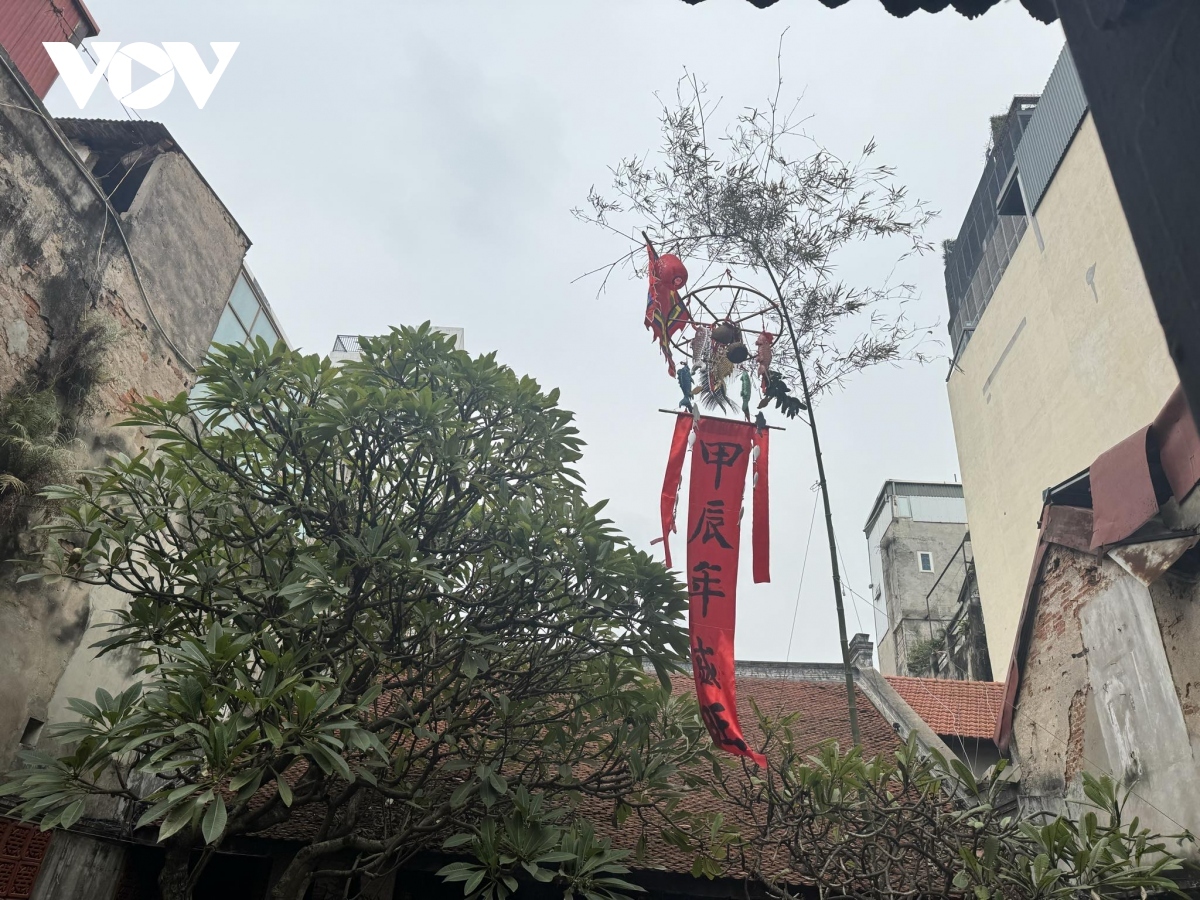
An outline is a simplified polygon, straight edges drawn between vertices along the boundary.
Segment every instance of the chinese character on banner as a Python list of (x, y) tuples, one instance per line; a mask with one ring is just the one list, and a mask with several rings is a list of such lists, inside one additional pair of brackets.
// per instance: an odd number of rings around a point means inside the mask
[[(729, 420), (700, 417), (695, 426), (696, 435), (692, 456), (688, 517), (686, 578), (689, 597), (689, 623), (694, 679), (703, 720), (714, 742), (727, 752), (746, 757), (765, 768), (765, 758), (748, 746), (738, 720), (734, 674), (734, 637), (741, 512), (747, 473), (753, 458), (757, 481), (766, 484), (766, 447), (754, 425)], [(673, 447), (666, 484), (677, 484), (683, 460)], [(755, 534), (754, 552), (765, 551), (768, 542), (765, 534)], [(667, 503), (663, 502), (664, 536), (668, 530)], [(755, 526), (766, 522), (766, 514), (754, 516)], [(756, 503), (760, 500), (759, 490), (754, 491)]]

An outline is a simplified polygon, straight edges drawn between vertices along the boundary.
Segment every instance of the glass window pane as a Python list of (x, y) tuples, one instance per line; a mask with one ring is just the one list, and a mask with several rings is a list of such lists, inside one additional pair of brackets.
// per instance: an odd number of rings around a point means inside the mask
[(244, 328), (250, 329), (259, 307), (257, 299), (244, 275), (239, 276), (229, 299), (229, 304), (238, 315)]
[(243, 344), (247, 334), (237, 320), (231, 307), (227, 306), (218, 324), (212, 340), (213, 344)]
[(262, 337), (271, 348), (276, 342), (278, 337), (269, 320), (265, 312), (260, 312), (257, 320), (251, 332), (251, 338)]

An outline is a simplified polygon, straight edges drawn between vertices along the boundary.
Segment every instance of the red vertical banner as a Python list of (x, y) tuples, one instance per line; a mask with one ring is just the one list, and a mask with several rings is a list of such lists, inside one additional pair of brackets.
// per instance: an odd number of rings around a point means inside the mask
[(770, 582), (770, 524), (769, 501), (769, 432), (765, 427), (756, 431), (755, 441), (752, 496), (753, 500), (752, 544), (753, 558), (753, 583)]
[(678, 493), (681, 481), (683, 464), (694, 419), (689, 415), (682, 413), (677, 416), (660, 502), (661, 523), (666, 565), (669, 569), (672, 565), (668, 534), (675, 531), (675, 521)]
[(747, 471), (754, 443), (755, 429), (751, 424), (701, 417), (692, 454), (687, 540), (687, 573), (691, 650), (694, 678), (702, 717), (715, 744), (725, 751), (752, 759), (757, 765), (765, 767), (766, 759), (748, 747), (738, 720), (734, 674), (734, 638), (741, 509)]

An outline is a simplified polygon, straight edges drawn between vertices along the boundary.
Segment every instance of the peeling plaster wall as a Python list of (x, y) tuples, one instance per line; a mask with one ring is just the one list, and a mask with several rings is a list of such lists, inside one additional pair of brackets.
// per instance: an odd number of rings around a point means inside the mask
[(1191, 696), (1200, 686), (1200, 612), (1196, 611), (1197, 587), (1180, 585), (1169, 574), (1148, 589), (1110, 560), (1054, 545), (1046, 553), (1032, 634), (1013, 721), (1013, 751), (1021, 767), (1021, 798), (1025, 808), (1062, 811), (1082, 799), (1081, 773), (1110, 774), (1134, 791), (1127, 811), (1152, 829), (1166, 833), (1200, 828), (1200, 710)]
[(1135, 789), (1127, 812), (1153, 829), (1170, 834), (1182, 826), (1195, 831), (1200, 823), (1200, 778), (1172, 678), (1150, 591), (1132, 576), (1121, 575), (1090, 599), (1081, 611), (1082, 636), (1088, 651), (1089, 687), (1111, 772), (1123, 783)]
[(1196, 760), (1200, 760), (1200, 608), (1200, 587), (1165, 578), (1152, 585), (1150, 589), (1175, 692), (1179, 702), (1193, 756)]
[[(131, 244), (128, 251), (105, 213), (102, 200), (55, 130), (4, 67), (0, 65), (0, 347), (0, 395), (12, 390), (85, 313), (111, 325), (117, 336), (104, 361), (108, 380), (94, 388), (78, 426), (80, 465), (99, 465), (110, 452), (136, 453), (148, 444), (140, 432), (113, 427), (127, 415), (129, 403), (146, 397), (170, 397), (191, 386), (188, 362), (175, 354), (172, 343), (195, 363), (203, 356), (250, 242), (186, 158), (176, 151), (158, 157), (129, 211), (119, 218)], [(95, 626), (109, 620), (123, 598), (112, 591), (65, 584), (15, 583), (15, 572), (0, 568), (0, 629), (6, 651), (0, 656), (0, 770), (8, 768), (28, 718), (52, 723), (63, 714), (68, 696), (91, 696), (97, 686), (120, 688), (129, 680), (133, 659), (118, 654), (97, 661), (88, 646), (101, 636)], [(167, 336), (153, 323), (146, 303), (152, 305)], [(135, 277), (135, 264), (146, 290), (144, 296)]]

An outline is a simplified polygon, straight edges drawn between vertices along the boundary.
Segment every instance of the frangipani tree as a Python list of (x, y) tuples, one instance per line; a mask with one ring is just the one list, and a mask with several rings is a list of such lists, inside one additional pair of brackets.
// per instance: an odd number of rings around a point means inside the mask
[(672, 798), (694, 778), (685, 767), (705, 747), (694, 703), (671, 699), (666, 677), (685, 661), (684, 594), (661, 565), (633, 548), (584, 495), (573, 465), (583, 450), (569, 414), (550, 393), (486, 356), (473, 358), (424, 325), (363, 342), (362, 360), (341, 365), (279, 347), (224, 347), (201, 369), (199, 391), (139, 406), (128, 424), (148, 430), (158, 443), (154, 454), (119, 458), (52, 492), (65, 510), (43, 561), (51, 576), (115, 588), (129, 599), (100, 652), (132, 651), (140, 658), (143, 684), (70, 704), (80, 719), (57, 730), (65, 750), (29, 752), (3, 791), (21, 798), (16, 813), (47, 825), (74, 826), (96, 796), (122, 802), (132, 828), (156, 828), (167, 855), (160, 882), (166, 900), (188, 899), (213, 851), (239, 836), (264, 835), (301, 815), (318, 823), (273, 889), (276, 900), (300, 900), (313, 878), (377, 874), (459, 835), (452, 847), (469, 848), (506, 822), (529, 824), (535, 810), (552, 852), (539, 845), (480, 875), (475, 887), (503, 889), (522, 870), (569, 885), (583, 877), (561, 855), (584, 842), (590, 855), (607, 852), (578, 822), (581, 804), (663, 827), (687, 843)]

